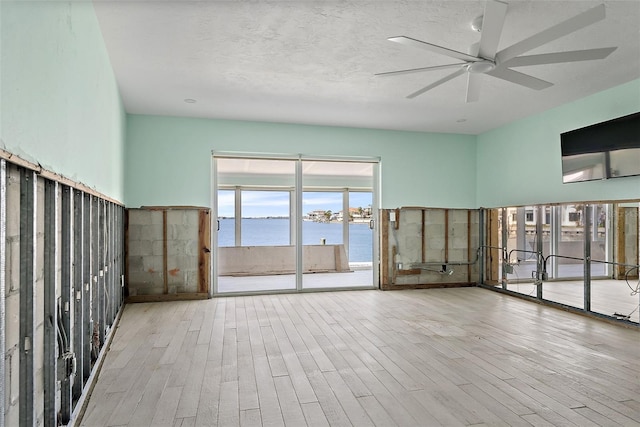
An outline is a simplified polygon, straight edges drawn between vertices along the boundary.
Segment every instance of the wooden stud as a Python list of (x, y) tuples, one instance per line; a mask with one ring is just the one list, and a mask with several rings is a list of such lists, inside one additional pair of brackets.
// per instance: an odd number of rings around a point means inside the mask
[(396, 262), (397, 248), (394, 244), (394, 246), (392, 246), (392, 254), (391, 261), (392, 259), (391, 266), (391, 274), (390, 281), (389, 285), (391, 286), (395, 285), (395, 279), (398, 272), (397, 268), (396, 267)]
[(379, 216), (381, 219), (380, 229), (381, 229), (380, 261), (381, 266), (380, 283), (382, 289), (386, 289), (389, 284), (388, 276), (389, 264), (389, 210), (382, 209)]
[(448, 254), (449, 250), (448, 246), (449, 242), (449, 209), (444, 209), (444, 216), (445, 214), (444, 225), (445, 234), (444, 241), (445, 246), (444, 249), (444, 258), (446, 264), (448, 261)]
[(162, 209), (163, 219), (163, 277), (164, 281), (163, 286), (164, 286), (163, 291), (164, 295), (168, 294), (168, 253), (167, 230), (167, 211)]
[(209, 247), (210, 243), (210, 213), (208, 209), (199, 210), (199, 236), (198, 275), (198, 293), (209, 293), (210, 262), (210, 257), (211, 251)]
[[(615, 236), (614, 241), (617, 242), (616, 259), (617, 263), (624, 264), (626, 259), (625, 236), (625, 208), (616, 204), (614, 208), (616, 213), (616, 219)], [(614, 269), (615, 273), (614, 277), (619, 280), (624, 278), (626, 268), (622, 265), (616, 265)]]
[(421, 261), (423, 264), (426, 260), (426, 247), (425, 224), (425, 210), (421, 208), (421, 218), (422, 216), (421, 225), (421, 257)]
[[(471, 248), (472, 244), (471, 233), (471, 210), (468, 210), (467, 213), (467, 262), (471, 262), (472, 254)], [(467, 264), (467, 281), (471, 283), (471, 264)]]
[(129, 273), (130, 269), (129, 264), (129, 210), (125, 208), (124, 213), (124, 268), (125, 282), (124, 297), (128, 296), (129, 292), (128, 293)]
[[(638, 214), (638, 207), (623, 207), (616, 204), (614, 205), (616, 220), (614, 244), (616, 248), (616, 262), (622, 264), (632, 264), (635, 262), (627, 258), (634, 258), (634, 253), (638, 254), (638, 240), (634, 238), (636, 248), (629, 248), (627, 245), (627, 238), (626, 229), (633, 224), (627, 224), (627, 213), (634, 210), (637, 218)], [(637, 279), (639, 272), (636, 270), (627, 275), (629, 267), (624, 265), (616, 265), (614, 269), (614, 277), (619, 280), (632, 279)], [(636, 218), (636, 225), (640, 228), (640, 221)], [(636, 231), (636, 236), (638, 235), (638, 231)]]
[[(616, 211), (617, 217), (615, 234), (618, 245), (617, 251), (616, 252), (617, 262), (624, 264), (627, 257), (626, 249), (624, 243), (626, 234), (624, 229), (626, 225), (624, 208), (616, 204)], [(615, 269), (616, 271), (616, 279), (624, 279), (624, 272), (625, 268), (621, 265), (617, 265)]]
[[(487, 259), (485, 273), (487, 277), (486, 284), (498, 284), (498, 276), (500, 253), (498, 249), (492, 249), (500, 246), (500, 237), (498, 227), (498, 218), (500, 214), (500, 210), (494, 209), (487, 209), (487, 221), (486, 225), (487, 239), (487, 245), (491, 247), (487, 249), (486, 254)], [(507, 226), (504, 223), (503, 226)]]

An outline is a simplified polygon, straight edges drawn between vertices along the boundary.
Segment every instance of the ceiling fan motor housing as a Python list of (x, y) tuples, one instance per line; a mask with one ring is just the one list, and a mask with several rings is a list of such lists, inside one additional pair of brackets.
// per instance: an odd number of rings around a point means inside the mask
[(474, 62), (468, 64), (467, 69), (470, 73), (486, 73), (491, 71), (495, 69), (496, 65), (493, 61), (485, 60)]

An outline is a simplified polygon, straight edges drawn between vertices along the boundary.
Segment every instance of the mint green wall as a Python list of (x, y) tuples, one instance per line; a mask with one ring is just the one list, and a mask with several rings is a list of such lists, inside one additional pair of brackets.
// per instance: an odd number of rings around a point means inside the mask
[(128, 207), (147, 205), (194, 205), (209, 206), (211, 193), (211, 150), (241, 152), (380, 157), (382, 161), (382, 207), (419, 206), (461, 208), (475, 206), (476, 149), (474, 136), (392, 131), (203, 119), (130, 115), (127, 119), (127, 140), (125, 162), (125, 200)]
[(559, 202), (634, 199), (640, 198), (640, 177), (630, 177), (580, 183), (562, 184), (560, 133), (640, 111), (640, 79), (521, 120), (478, 136), (477, 141), (477, 206), (489, 207), (510, 206)]
[(60, 2), (0, 1), (0, 147), (133, 206), (156, 204), (187, 204), (208, 205), (210, 196), (210, 150), (322, 155), (377, 156), (382, 157), (382, 206), (486, 207), (585, 200), (640, 199), (640, 177), (623, 178), (597, 182), (562, 184), (559, 133), (640, 110), (640, 79), (477, 136), (452, 135), (311, 126), (165, 117), (125, 116), (109, 60), (91, 2)]
[(1, 60), (0, 147), (55, 172), (83, 183), (115, 199), (123, 200), (123, 161), (126, 118), (110, 63), (93, 7), (92, 2), (32, 1), (4, 1), (0, 2), (0, 56)]

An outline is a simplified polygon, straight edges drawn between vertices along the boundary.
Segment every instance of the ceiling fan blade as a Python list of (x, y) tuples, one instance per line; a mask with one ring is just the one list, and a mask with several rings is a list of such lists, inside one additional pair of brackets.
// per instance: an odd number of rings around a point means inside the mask
[(536, 90), (541, 90), (553, 86), (553, 83), (548, 82), (534, 77), (532, 76), (515, 71), (508, 68), (500, 67), (486, 73), (486, 74), (517, 84)]
[(496, 62), (500, 63), (505, 62), (521, 54), (543, 45), (588, 26), (605, 18), (605, 5), (601, 4), (554, 26), (553, 26), (498, 52), (495, 58)]
[(460, 69), (429, 85), (407, 96), (407, 98), (411, 99), (416, 97), (440, 85), (461, 75), (466, 72), (466, 68), (460, 68)]
[(436, 45), (435, 45), (405, 36), (400, 36), (396, 37), (391, 37), (387, 40), (397, 43), (418, 48), (424, 49), (460, 60), (475, 62), (481, 60), (480, 58), (463, 53)]
[(574, 51), (550, 53), (544, 54), (525, 56), (516, 57), (504, 62), (500, 65), (507, 67), (513, 67), (537, 65), (594, 60), (603, 59), (605, 58), (618, 48), (616, 47), (610, 47), (608, 48), (600, 48)]
[(483, 17), (481, 37), (478, 56), (488, 59), (493, 59), (496, 54), (505, 19), (507, 10), (507, 4), (501, 1), (493, 0), (487, 0)]
[(454, 64), (450, 64), (435, 66), (425, 67), (412, 69), (393, 71), (389, 72), (385, 72), (374, 74), (377, 76), (393, 76), (398, 75), (415, 73), (429, 71), (458, 67), (466, 65), (466, 63), (456, 63)]
[(466, 103), (476, 102), (479, 100), (480, 88), (481, 82), (480, 73), (473, 73), (469, 72), (468, 75), (467, 89), (466, 98)]

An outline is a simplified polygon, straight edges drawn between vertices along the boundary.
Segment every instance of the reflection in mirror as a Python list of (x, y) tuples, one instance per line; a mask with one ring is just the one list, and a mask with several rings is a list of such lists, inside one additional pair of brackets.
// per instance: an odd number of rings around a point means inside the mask
[[(495, 210), (500, 216), (498, 232), (501, 236), (501, 254), (500, 261), (496, 260), (495, 250), (487, 251), (488, 270), (500, 267), (502, 287), (509, 291), (615, 318), (638, 323), (640, 307), (640, 282), (638, 278), (638, 267), (640, 263), (639, 202), (621, 204), (593, 203), (571, 203), (549, 206), (509, 207)], [(500, 241), (496, 236), (490, 242)]]

